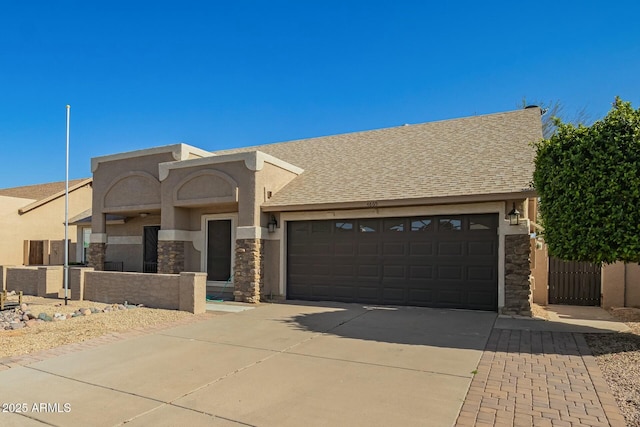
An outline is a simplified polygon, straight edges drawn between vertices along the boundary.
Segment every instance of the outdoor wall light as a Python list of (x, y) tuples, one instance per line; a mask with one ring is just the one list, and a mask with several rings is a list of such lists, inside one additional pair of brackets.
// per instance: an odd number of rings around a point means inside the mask
[(516, 209), (515, 202), (513, 203), (513, 207), (512, 209), (508, 214), (510, 225), (517, 225), (519, 224), (520, 212)]
[(142, 212), (138, 215), (142, 218), (144, 218), (148, 216), (149, 214), (145, 212)]
[(277, 226), (277, 222), (275, 218), (276, 217), (272, 215), (268, 224), (268, 232), (270, 233), (274, 233), (276, 230)]

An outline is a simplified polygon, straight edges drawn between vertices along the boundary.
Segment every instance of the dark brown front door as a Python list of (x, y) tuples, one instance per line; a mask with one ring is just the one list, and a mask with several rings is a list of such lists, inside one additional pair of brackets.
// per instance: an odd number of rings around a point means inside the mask
[(226, 281), (230, 279), (231, 273), (231, 220), (209, 220), (207, 228), (207, 281)]
[(287, 230), (287, 295), (288, 299), (323, 300), (384, 304), (497, 310), (498, 215), (493, 214), (478, 215), (429, 216), (364, 219), (304, 221), (289, 222)]
[(158, 247), (158, 237), (160, 226), (144, 226), (144, 252), (143, 259), (144, 257), (143, 272), (148, 273), (157, 273)]

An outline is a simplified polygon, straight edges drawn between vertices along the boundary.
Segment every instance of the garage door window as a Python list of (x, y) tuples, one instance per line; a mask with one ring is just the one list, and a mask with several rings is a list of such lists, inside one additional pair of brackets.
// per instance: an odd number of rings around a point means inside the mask
[(439, 231), (461, 231), (462, 229), (462, 222), (460, 219), (448, 218), (441, 218), (439, 221)]
[(411, 231), (414, 232), (419, 231), (423, 232), (430, 231), (432, 228), (432, 219), (430, 218), (416, 218), (411, 220)]
[(385, 219), (384, 222), (384, 231), (387, 232), (404, 232), (405, 228), (405, 219), (402, 219), (394, 218), (392, 219)]
[(353, 231), (354, 227), (354, 223), (349, 221), (336, 221), (335, 224), (335, 228), (336, 232), (349, 232)]
[(489, 230), (496, 227), (494, 223), (492, 217), (484, 217), (476, 216), (469, 220), (469, 230)]
[(358, 228), (361, 233), (374, 233), (378, 231), (379, 221), (377, 220), (360, 220), (359, 222), (359, 226)]

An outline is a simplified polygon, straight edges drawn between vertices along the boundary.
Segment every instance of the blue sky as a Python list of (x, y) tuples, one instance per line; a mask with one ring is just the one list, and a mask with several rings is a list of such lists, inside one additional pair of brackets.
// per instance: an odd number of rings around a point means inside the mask
[(71, 104), (70, 178), (90, 177), (90, 157), (181, 142), (209, 150), (251, 145), (512, 110), (523, 100), (561, 101), (569, 114), (584, 107), (594, 119), (606, 115), (616, 94), (640, 108), (640, 32), (637, 21), (640, 5), (635, 1), (600, 2), (596, 1), (521, 2), (341, 1), (137, 1), (43, 1), (3, 2), (0, 18), (0, 139), (3, 157), (0, 188), (65, 180), (65, 104)]

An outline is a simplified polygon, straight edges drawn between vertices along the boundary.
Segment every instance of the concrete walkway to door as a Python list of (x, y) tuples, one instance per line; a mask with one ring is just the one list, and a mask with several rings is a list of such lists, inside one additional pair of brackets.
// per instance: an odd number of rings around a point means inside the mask
[[(450, 426), (455, 423), (496, 318), (496, 313), (418, 308), (368, 307), (355, 304), (319, 303), (264, 304), (252, 310), (216, 316), (209, 319), (66, 354), (0, 371), (0, 394), (5, 402), (24, 403), (27, 410), (0, 412), (0, 426), (120, 426), (176, 426), (248, 425), (259, 426), (390, 426)], [(43, 402), (49, 410), (37, 411)]]

